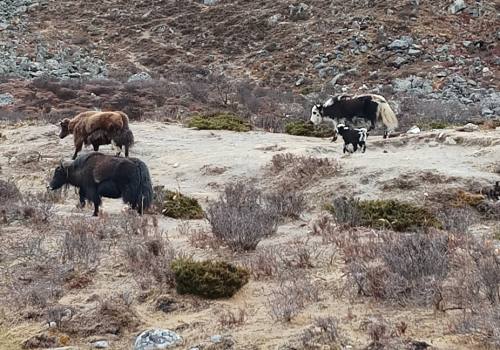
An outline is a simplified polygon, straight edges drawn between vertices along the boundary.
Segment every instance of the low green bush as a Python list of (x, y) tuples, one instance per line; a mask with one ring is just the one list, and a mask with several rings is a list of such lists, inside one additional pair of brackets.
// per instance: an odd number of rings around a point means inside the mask
[(167, 190), (162, 186), (156, 186), (154, 189), (154, 202), (155, 206), (163, 215), (177, 219), (201, 219), (205, 216), (203, 210), (196, 199), (186, 196), (178, 192)]
[(232, 114), (226, 113), (221, 113), (219, 114), (210, 115), (204, 116), (195, 116), (188, 121), (188, 127), (192, 127), (197, 128), (201, 130), (227, 130), (241, 132), (251, 131), (251, 125), (246, 121), (239, 117)]
[(200, 262), (189, 259), (182, 258), (172, 262), (172, 269), (175, 275), (176, 289), (179, 294), (191, 294), (211, 299), (231, 297), (243, 286), (248, 282), (249, 274), (247, 270), (222, 261), (212, 261), (208, 260)]
[(315, 126), (306, 122), (302, 121), (294, 121), (289, 123), (285, 127), (285, 132), (288, 134), (298, 136), (321, 137), (331, 137), (336, 133), (333, 129), (325, 125)]
[(429, 227), (441, 228), (442, 224), (431, 212), (424, 208), (408, 203), (401, 202), (394, 200), (372, 200), (360, 201), (347, 198), (338, 198), (333, 201), (333, 204), (326, 207), (334, 216), (339, 223), (355, 226), (365, 226), (379, 229), (384, 228), (388, 228), (402, 232), (420, 228)]

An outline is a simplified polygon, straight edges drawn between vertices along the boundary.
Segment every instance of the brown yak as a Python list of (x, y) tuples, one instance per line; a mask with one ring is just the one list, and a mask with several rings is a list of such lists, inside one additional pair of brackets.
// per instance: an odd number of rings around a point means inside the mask
[(60, 122), (61, 130), (59, 137), (63, 138), (70, 134), (74, 135), (75, 152), (72, 159), (75, 159), (78, 153), (82, 148), (84, 144), (87, 145), (92, 144), (95, 151), (98, 151), (100, 145), (113, 144), (119, 149), (117, 156), (120, 154), (122, 146), (125, 146), (125, 156), (128, 157), (129, 149), (134, 142), (133, 134), (129, 128), (128, 118), (126, 114), (122, 112), (111, 112), (87, 111), (79, 114), (71, 119), (65, 118)]

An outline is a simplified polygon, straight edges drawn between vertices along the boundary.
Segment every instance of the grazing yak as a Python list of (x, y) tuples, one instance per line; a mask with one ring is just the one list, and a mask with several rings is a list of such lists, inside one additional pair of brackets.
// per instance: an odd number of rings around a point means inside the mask
[(71, 119), (65, 118), (60, 123), (61, 129), (59, 137), (63, 138), (70, 134), (74, 135), (75, 152), (72, 158), (74, 160), (84, 144), (88, 145), (92, 144), (94, 151), (98, 151), (100, 145), (113, 144), (119, 149), (117, 155), (119, 155), (123, 146), (125, 147), (125, 156), (128, 157), (129, 149), (134, 144), (134, 138), (129, 126), (128, 116), (122, 112), (110, 112), (88, 111), (79, 114)]
[[(365, 94), (352, 97), (344, 95), (336, 96), (332, 97), (322, 104), (317, 104), (312, 107), (311, 111), (310, 122), (315, 125), (320, 124), (325, 119), (332, 121), (335, 125), (341, 122), (347, 124), (351, 124), (355, 118), (361, 118), (370, 122), (370, 126), (369, 131), (375, 128), (377, 122), (380, 121), (385, 125), (384, 138), (388, 137), (389, 134), (396, 129), (398, 125), (398, 121), (393, 111), (384, 97), (373, 94)], [(334, 141), (338, 138), (334, 135)]]
[(351, 129), (343, 124), (338, 124), (337, 127), (338, 134), (342, 136), (344, 143), (343, 153), (345, 153), (349, 144), (353, 144), (353, 153), (357, 151), (359, 145), (363, 154), (366, 149), (366, 142), (368, 135), (367, 129), (363, 128)]
[(141, 214), (150, 206), (153, 199), (153, 190), (149, 172), (145, 163), (136, 158), (126, 158), (108, 155), (97, 152), (91, 152), (80, 156), (75, 160), (61, 163), (56, 169), (48, 187), (53, 190), (59, 189), (64, 185), (71, 185), (78, 188), (80, 204), (83, 208), (86, 199), (94, 203), (94, 216), (98, 216), (99, 207), (102, 197), (113, 198), (122, 198), (124, 202), (130, 205), (132, 209), (136, 210)]

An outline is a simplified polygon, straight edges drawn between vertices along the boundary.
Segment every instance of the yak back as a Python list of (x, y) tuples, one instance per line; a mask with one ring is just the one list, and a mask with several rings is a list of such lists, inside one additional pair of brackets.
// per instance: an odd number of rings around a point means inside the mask
[(89, 117), (81, 121), (84, 125), (86, 135), (89, 134), (99, 129), (103, 129), (110, 132), (117, 131), (122, 129), (124, 125), (123, 121), (123, 117), (120, 113), (112, 112), (100, 112), (89, 116)]
[(107, 155), (99, 152), (92, 152), (80, 156), (73, 162), (71, 166), (74, 173), (80, 178), (79, 185), (83, 185), (85, 183), (93, 183), (97, 184), (106, 180), (112, 179), (116, 181), (126, 178), (134, 172), (138, 171), (137, 166), (134, 162), (126, 158)]
[(70, 134), (73, 134), (76, 127), (79, 122), (95, 114), (99, 113), (99, 111), (87, 111), (78, 114), (73, 118), (69, 121), (68, 129)]

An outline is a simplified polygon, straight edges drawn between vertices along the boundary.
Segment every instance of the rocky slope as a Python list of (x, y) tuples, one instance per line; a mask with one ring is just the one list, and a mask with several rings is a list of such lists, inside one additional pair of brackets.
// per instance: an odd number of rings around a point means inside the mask
[[(135, 1), (109, 0), (90, 5), (78, 0), (60, 2), (21, 0), (2, 2), (0, 13), (2, 49), (0, 73), (23, 79), (48, 76), (79, 79), (110, 78), (125, 82), (132, 74), (143, 72), (140, 78), (153, 78), (169, 82), (204, 79), (211, 73), (223, 73), (230, 81), (245, 80), (261, 85), (308, 95), (310, 101), (318, 99), (328, 93), (366, 91), (378, 92), (392, 98), (399, 113), (411, 109), (414, 96), (438, 101), (437, 111), (416, 111), (434, 117), (445, 109), (453, 109), (451, 118), (463, 111), (469, 116), (499, 116), (498, 67), (500, 63), (498, 5), (493, 1), (401, 1), (391, 2), (372, 0), (350, 2), (340, 1), (312, 0), (302, 3), (286, 1), (171, 1)], [(58, 107), (66, 102), (84, 107), (102, 107), (103, 101), (85, 101), (77, 94), (42, 102), (38, 94), (47, 91), (22, 82), (3, 79), (0, 91), (14, 95), (16, 90), (23, 91), (15, 98), (5, 97), (3, 104), (23, 110), (34, 101)], [(141, 108), (146, 111), (154, 110), (155, 104), (145, 102)], [(104, 96), (105, 105), (113, 96)]]

